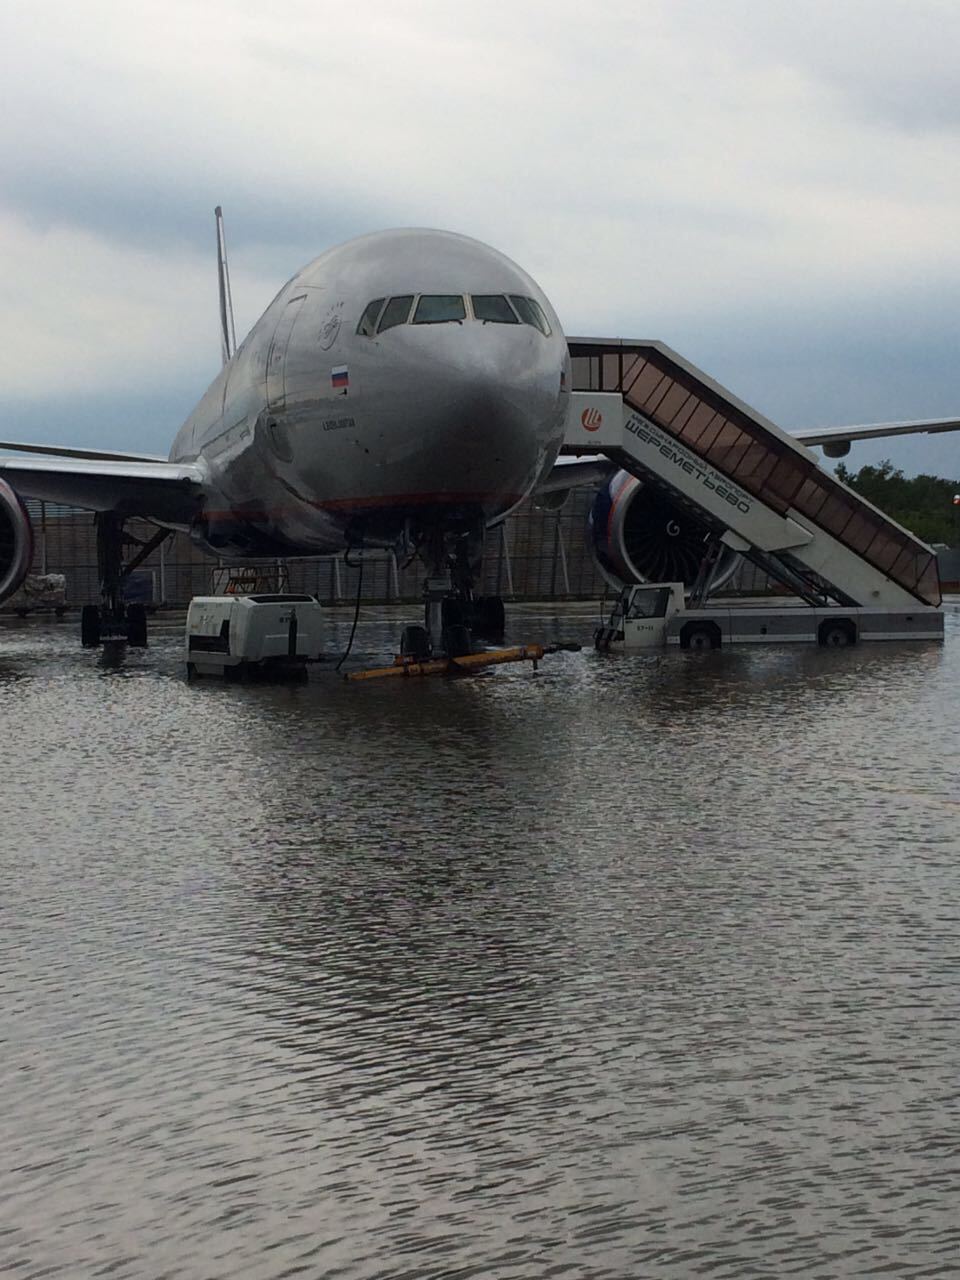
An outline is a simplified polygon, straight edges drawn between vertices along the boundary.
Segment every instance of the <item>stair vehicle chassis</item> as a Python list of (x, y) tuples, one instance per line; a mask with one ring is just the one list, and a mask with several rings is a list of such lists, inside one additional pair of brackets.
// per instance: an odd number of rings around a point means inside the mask
[(690, 649), (716, 649), (728, 644), (765, 643), (808, 643), (836, 649), (873, 641), (943, 640), (943, 616), (940, 608), (919, 606), (909, 609), (831, 606), (815, 607), (800, 603), (766, 604), (732, 602), (691, 608), (685, 605), (683, 583), (665, 583), (628, 587), (622, 591), (605, 623), (595, 633), (595, 647), (601, 651), (638, 651), (671, 647)]

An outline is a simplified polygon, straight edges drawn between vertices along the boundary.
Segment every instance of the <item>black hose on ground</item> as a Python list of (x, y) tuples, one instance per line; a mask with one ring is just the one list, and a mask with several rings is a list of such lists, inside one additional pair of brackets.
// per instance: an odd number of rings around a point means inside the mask
[[(349, 655), (352, 649), (358, 623), (361, 601), (364, 561), (361, 546), (358, 568), (359, 568), (354, 616), (347, 646), (336, 666), (335, 670), (339, 671), (342, 665)], [(347, 557), (345, 562), (349, 565), (349, 558)]]

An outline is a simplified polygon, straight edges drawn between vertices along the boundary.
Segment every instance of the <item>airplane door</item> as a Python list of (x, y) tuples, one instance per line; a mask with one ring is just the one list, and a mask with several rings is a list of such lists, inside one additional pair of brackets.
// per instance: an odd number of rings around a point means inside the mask
[(266, 400), (269, 407), (282, 409), (285, 405), (286, 390), (284, 373), (287, 349), (292, 333), (306, 297), (305, 292), (289, 300), (281, 315), (267, 352), (266, 369)]

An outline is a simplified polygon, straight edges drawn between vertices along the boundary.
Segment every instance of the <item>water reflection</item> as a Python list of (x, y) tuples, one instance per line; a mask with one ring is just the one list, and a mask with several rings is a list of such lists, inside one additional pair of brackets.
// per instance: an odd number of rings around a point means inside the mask
[[(301, 1273), (353, 1277), (866, 1274), (945, 1274), (958, 1243), (947, 1138), (958, 1117), (954, 1079), (960, 1032), (955, 1005), (960, 897), (954, 755), (960, 642), (955, 618), (946, 645), (849, 650), (765, 649), (605, 660), (590, 651), (472, 681), (354, 687), (318, 670), (306, 686), (239, 686), (183, 681), (179, 630), (163, 630), (113, 678), (55, 628), (0, 631), (0, 669), (13, 673), (3, 705), (0, 884), (0, 1035), (4, 1038), (0, 1194), (9, 1264), (23, 1273), (258, 1277)], [(524, 637), (588, 638), (592, 617), (529, 614)], [(357, 662), (388, 648), (396, 621), (365, 615), (358, 636)]]

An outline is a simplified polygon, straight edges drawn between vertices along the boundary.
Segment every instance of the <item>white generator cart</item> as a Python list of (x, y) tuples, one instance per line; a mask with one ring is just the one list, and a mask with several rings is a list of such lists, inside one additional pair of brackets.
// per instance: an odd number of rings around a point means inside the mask
[(207, 674), (235, 680), (245, 675), (305, 675), (306, 663), (320, 660), (323, 608), (312, 596), (292, 594), (260, 594), (256, 595), (195, 597), (190, 603), (186, 624), (186, 661), (188, 678)]

